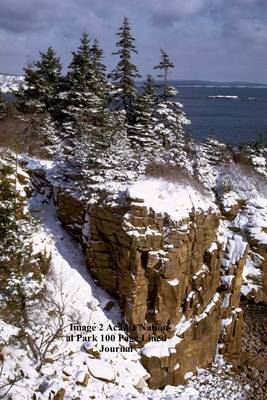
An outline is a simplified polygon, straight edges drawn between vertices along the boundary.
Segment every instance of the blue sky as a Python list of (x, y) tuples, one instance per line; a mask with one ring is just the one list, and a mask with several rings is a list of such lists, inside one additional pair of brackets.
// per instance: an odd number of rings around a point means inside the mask
[(0, 0), (0, 72), (21, 73), (26, 63), (37, 58), (39, 50), (44, 51), (51, 44), (61, 57), (64, 64), (68, 65), (72, 51), (78, 46), (80, 34), (85, 29), (92, 38), (97, 37), (105, 52), (107, 65), (110, 70), (116, 62), (116, 56), (111, 56), (116, 39), (116, 32), (124, 16), (128, 16), (139, 53), (135, 59), (143, 76), (153, 71), (153, 65), (157, 64), (161, 47), (165, 49), (170, 55), (176, 67), (172, 74), (172, 79), (198, 79), (224, 81), (238, 80), (267, 83), (267, 0), (261, 0)]

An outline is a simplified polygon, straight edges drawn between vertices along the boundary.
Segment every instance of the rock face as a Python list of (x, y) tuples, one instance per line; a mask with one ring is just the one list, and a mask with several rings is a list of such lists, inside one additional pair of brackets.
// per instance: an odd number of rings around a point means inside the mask
[(192, 209), (187, 218), (175, 222), (167, 215), (158, 214), (144, 205), (141, 199), (129, 200), (121, 204), (107, 203), (93, 207), (90, 214), (90, 238), (87, 249), (87, 260), (89, 269), (103, 287), (118, 298), (126, 321), (132, 328), (131, 333), (143, 347), (141, 351), (143, 364), (150, 374), (149, 384), (151, 388), (161, 388), (168, 384), (176, 385), (184, 382), (184, 375), (189, 371), (195, 371), (197, 367), (207, 367), (213, 360), (217, 349), (224, 353), (235, 353), (239, 351), (242, 322), (242, 311), (238, 309), (243, 267), (245, 262), (247, 247), (240, 235), (234, 235), (225, 243), (217, 240), (217, 233), (220, 217), (218, 210), (203, 212)]
[[(92, 209), (90, 220), (90, 241), (87, 251), (88, 267), (103, 287), (118, 297), (127, 322), (135, 326), (140, 324), (153, 327), (157, 324), (161, 326), (169, 326), (172, 333), (184, 311), (189, 319), (192, 314), (199, 315), (210, 302), (216, 290), (220, 285), (220, 273), (219, 265), (220, 245), (209, 252), (209, 247), (216, 237), (216, 231), (219, 220), (217, 213), (203, 214), (193, 214), (187, 219), (182, 221), (178, 224), (171, 221), (165, 216), (158, 215), (140, 203), (130, 203), (126, 206), (105, 207), (96, 207)], [(137, 333), (139, 340), (146, 334), (140, 329)]]
[(242, 211), (237, 215), (236, 219), (233, 223), (233, 229), (237, 230), (237, 226), (241, 226), (241, 232), (249, 244), (251, 250), (244, 270), (242, 293), (247, 298), (254, 301), (256, 303), (267, 303), (267, 199), (257, 199), (257, 198), (248, 202)]
[(118, 299), (126, 322), (131, 328), (130, 333), (139, 343), (142, 362), (150, 375), (149, 386), (154, 389), (184, 383), (186, 373), (200, 367), (205, 368), (213, 361), (216, 353), (234, 354), (239, 352), (242, 323), (242, 311), (239, 307), (240, 290), (242, 282), (242, 273), (247, 254), (247, 245), (239, 234), (233, 230), (220, 237), (221, 214), (217, 208), (208, 207), (204, 208), (192, 206), (188, 212), (175, 218), (169, 213), (159, 212), (146, 204), (142, 198), (128, 196), (105, 199), (88, 207), (69, 192), (58, 189), (56, 199), (60, 219), (64, 227), (79, 239), (85, 249), (87, 263), (91, 273), (101, 286)]

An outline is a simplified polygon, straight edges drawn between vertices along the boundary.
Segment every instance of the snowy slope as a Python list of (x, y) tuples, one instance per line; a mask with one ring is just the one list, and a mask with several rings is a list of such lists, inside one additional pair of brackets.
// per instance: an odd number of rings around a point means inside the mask
[(0, 74), (0, 92), (5, 93), (9, 93), (15, 91), (17, 91), (20, 85), (23, 84), (24, 80), (24, 76), (20, 75), (16, 75)]

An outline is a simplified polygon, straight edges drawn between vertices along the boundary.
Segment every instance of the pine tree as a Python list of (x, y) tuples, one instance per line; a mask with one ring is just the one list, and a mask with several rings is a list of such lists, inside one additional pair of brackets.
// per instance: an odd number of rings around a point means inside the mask
[(111, 75), (114, 82), (121, 91), (119, 97), (126, 112), (128, 122), (132, 123), (134, 119), (134, 104), (136, 99), (137, 93), (134, 84), (136, 78), (140, 77), (137, 66), (132, 63), (132, 55), (133, 53), (137, 54), (138, 53), (134, 44), (135, 40), (131, 34), (131, 30), (129, 22), (127, 18), (125, 17), (122, 25), (119, 29), (117, 35), (119, 38), (118, 42), (116, 43), (116, 47), (118, 47), (118, 51), (111, 54), (119, 56), (119, 61), (115, 69)]
[(164, 101), (166, 101), (170, 94), (168, 90), (167, 80), (170, 68), (174, 68), (174, 65), (170, 59), (168, 54), (163, 50), (161, 48), (161, 54), (160, 63), (153, 68), (156, 69), (160, 69), (164, 73), (157, 76), (163, 78), (163, 94), (162, 96)]
[(23, 111), (28, 111), (32, 112), (34, 110), (48, 111), (54, 114), (57, 100), (57, 95), (59, 91), (59, 87), (61, 76), (61, 71), (62, 67), (60, 61), (55, 52), (50, 46), (46, 52), (40, 52), (40, 58), (38, 61), (28, 64), (24, 70), (25, 80), (25, 85), (22, 87), (17, 95), (19, 109)]

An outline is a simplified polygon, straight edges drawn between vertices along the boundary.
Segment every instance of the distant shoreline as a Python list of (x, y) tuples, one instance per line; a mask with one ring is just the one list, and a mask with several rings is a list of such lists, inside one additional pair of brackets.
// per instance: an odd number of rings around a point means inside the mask
[[(175, 79), (170, 81), (170, 85), (174, 85), (177, 87), (194, 87), (199, 88), (203, 87), (212, 88), (218, 87), (223, 88), (263, 88), (267, 89), (267, 83), (244, 82), (242, 81), (222, 82), (216, 81), (194, 80), (183, 80)], [(23, 74), (15, 74), (1, 73), (0, 71), (0, 79), (1, 81), (1, 76), (7, 78), (12, 78), (19, 79), (23, 78)], [(135, 83), (138, 85), (142, 85), (143, 81), (139, 80)], [(160, 82), (160, 80), (156, 80), (156, 82)]]

